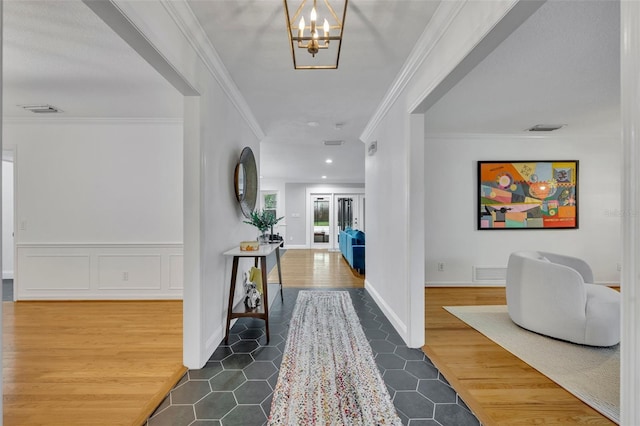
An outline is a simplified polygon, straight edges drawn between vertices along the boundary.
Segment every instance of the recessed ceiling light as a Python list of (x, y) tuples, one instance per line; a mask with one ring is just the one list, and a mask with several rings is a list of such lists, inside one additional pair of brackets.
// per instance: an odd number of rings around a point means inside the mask
[(319, 123), (315, 121), (311, 121), (307, 122), (307, 124), (309, 127), (318, 127), (319, 125)]
[(328, 177), (325, 175), (324, 175), (320, 178), (325, 179)]
[(324, 161), (328, 164), (330, 164), (334, 161), (333, 160), (329, 158)]

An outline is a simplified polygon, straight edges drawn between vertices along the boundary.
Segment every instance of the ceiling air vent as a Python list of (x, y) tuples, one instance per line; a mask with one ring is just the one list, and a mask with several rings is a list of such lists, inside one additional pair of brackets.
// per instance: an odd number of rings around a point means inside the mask
[(344, 142), (344, 140), (325, 140), (324, 143), (324, 145), (329, 146), (339, 146), (343, 144)]
[(48, 104), (30, 104), (28, 105), (17, 105), (20, 107), (28, 111), (39, 114), (56, 113), (63, 112), (58, 108)]
[(531, 127), (527, 129), (527, 130), (531, 132), (546, 132), (553, 131), (557, 130), (566, 126), (566, 124), (538, 124)]

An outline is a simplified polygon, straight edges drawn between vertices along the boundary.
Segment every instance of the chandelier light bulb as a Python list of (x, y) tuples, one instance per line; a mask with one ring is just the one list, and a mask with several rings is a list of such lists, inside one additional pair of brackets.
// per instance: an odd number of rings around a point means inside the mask
[(304, 32), (305, 26), (305, 22), (304, 17), (301, 17), (299, 24), (299, 28), (298, 26), (301, 36)]
[(324, 30), (324, 35), (328, 40), (329, 34), (330, 27), (328, 22), (326, 18), (324, 21), (324, 26), (323, 24)]
[(312, 22), (315, 22), (317, 19), (317, 13), (315, 7), (313, 7), (311, 11), (310, 18)]

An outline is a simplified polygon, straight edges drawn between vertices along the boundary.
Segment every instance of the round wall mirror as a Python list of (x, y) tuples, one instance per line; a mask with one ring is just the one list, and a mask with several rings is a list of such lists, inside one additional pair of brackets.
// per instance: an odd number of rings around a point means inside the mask
[(258, 184), (257, 168), (254, 155), (250, 147), (245, 147), (242, 151), (238, 162), (235, 169), (234, 178), (234, 182), (236, 197), (240, 205), (243, 215), (248, 218), (255, 208), (257, 198)]
[(235, 178), (236, 197), (240, 202), (244, 200), (245, 183), (246, 179), (245, 173), (245, 169), (242, 163), (238, 163), (236, 167)]

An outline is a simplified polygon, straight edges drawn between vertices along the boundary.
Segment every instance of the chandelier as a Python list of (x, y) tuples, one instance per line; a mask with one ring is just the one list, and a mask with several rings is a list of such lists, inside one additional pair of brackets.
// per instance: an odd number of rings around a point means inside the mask
[[(294, 69), (337, 69), (339, 60), (344, 25), (348, 0), (332, 1), (333, 5), (327, 0), (301, 0), (294, 14), (290, 15), (289, 3), (297, 0), (283, 0), (288, 32), (293, 60)], [(308, 17), (308, 21), (304, 17)]]

